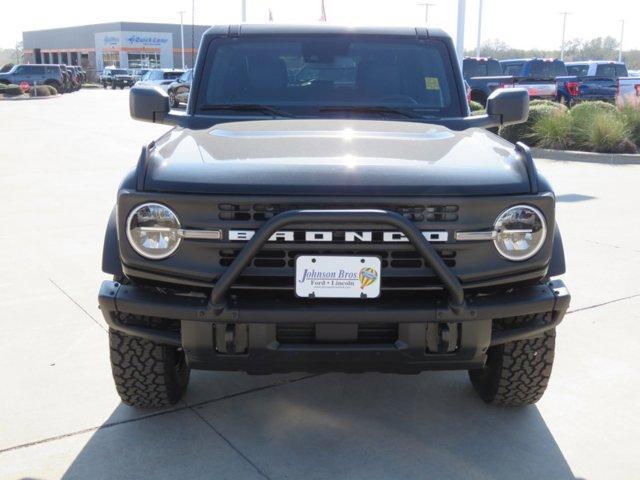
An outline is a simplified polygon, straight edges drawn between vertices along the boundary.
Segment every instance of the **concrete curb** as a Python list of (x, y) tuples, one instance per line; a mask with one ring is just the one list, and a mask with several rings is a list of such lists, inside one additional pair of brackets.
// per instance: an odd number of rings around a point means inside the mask
[(57, 95), (51, 95), (47, 96), (33, 97), (26, 95), (20, 95), (8, 97), (0, 96), (0, 101), (17, 101), (40, 100), (44, 100), (58, 98), (62, 96), (59, 94)]
[(548, 159), (562, 161), (582, 162), (615, 165), (640, 165), (640, 154), (608, 154), (574, 151), (565, 151), (537, 148), (531, 148), (534, 158)]

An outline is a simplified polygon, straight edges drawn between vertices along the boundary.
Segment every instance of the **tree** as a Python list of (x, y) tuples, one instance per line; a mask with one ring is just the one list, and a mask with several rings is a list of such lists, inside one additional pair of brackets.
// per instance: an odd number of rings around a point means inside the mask
[[(565, 61), (602, 60), (617, 60), (619, 44), (615, 37), (599, 37), (588, 40), (574, 39), (567, 41), (565, 45)], [(483, 44), (480, 51), (481, 56), (492, 57), (499, 59), (528, 58), (534, 57), (543, 58), (560, 58), (560, 49), (547, 50), (537, 49), (520, 49), (512, 48), (503, 41), (498, 39), (490, 39)], [(623, 57), (630, 69), (640, 69), (640, 50), (623, 51)], [(475, 56), (475, 51), (466, 51), (466, 56)]]

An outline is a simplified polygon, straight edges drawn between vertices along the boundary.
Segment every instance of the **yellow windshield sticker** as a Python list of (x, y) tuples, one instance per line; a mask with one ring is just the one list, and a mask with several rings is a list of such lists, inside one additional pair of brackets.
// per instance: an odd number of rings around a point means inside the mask
[(426, 90), (438, 90), (439, 92), (440, 88), (439, 81), (437, 77), (425, 77), (425, 86)]

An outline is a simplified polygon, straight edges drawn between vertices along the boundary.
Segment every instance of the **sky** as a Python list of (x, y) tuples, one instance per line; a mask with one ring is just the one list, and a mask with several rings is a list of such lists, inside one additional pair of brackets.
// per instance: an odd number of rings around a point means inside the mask
[[(640, 0), (608, 0), (604, 2), (592, 0), (484, 0), (482, 31), (483, 40), (498, 39), (513, 47), (551, 49), (560, 47), (562, 32), (562, 11), (572, 12), (567, 19), (566, 40), (577, 38), (587, 39), (609, 35), (620, 38), (621, 20), (625, 19), (624, 49), (640, 49)], [(9, 48), (22, 38), (22, 31), (115, 21), (129, 21), (179, 23), (178, 10), (185, 10), (185, 23), (191, 23), (192, 0), (110, 0), (106, 2), (93, 2), (85, 0), (61, 0), (54, 5), (48, 0), (29, 0), (27, 8), (4, 9), (0, 17), (0, 47)], [(429, 2), (429, 26), (442, 28), (455, 37), (458, 0), (325, 0), (328, 23), (352, 25), (424, 25), (426, 8), (419, 3)], [(247, 0), (248, 8), (247, 22), (262, 23), (267, 21), (270, 8), (276, 23), (316, 23), (320, 17), (320, 0)], [(194, 0), (196, 24), (239, 23), (241, 19), (241, 0)], [(466, 0), (465, 48), (475, 48), (477, 39), (479, 0)]]

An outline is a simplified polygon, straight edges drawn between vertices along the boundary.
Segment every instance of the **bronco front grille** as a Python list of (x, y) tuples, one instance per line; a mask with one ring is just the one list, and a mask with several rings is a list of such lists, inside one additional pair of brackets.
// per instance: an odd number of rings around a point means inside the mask
[[(300, 251), (293, 249), (271, 250), (262, 249), (252, 261), (251, 266), (257, 268), (295, 268), (295, 258), (300, 255), (333, 255), (376, 256), (380, 257), (383, 270), (388, 269), (421, 269), (426, 268), (424, 260), (416, 251), (406, 250), (367, 251), (335, 250)], [(219, 264), (224, 267), (229, 267), (240, 251), (235, 249), (224, 249), (219, 252)], [(455, 268), (457, 252), (453, 250), (438, 250), (437, 252), (447, 266)]]
[[(459, 212), (459, 206), (455, 205), (397, 205), (391, 207), (387, 205), (364, 205), (360, 206), (352, 205), (331, 205), (336, 209), (356, 209), (360, 208), (389, 210), (400, 214), (413, 222), (453, 222), (458, 220)], [(265, 221), (282, 212), (292, 210), (317, 209), (319, 205), (269, 204), (254, 204), (224, 203), (218, 205), (219, 219), (226, 221)]]

